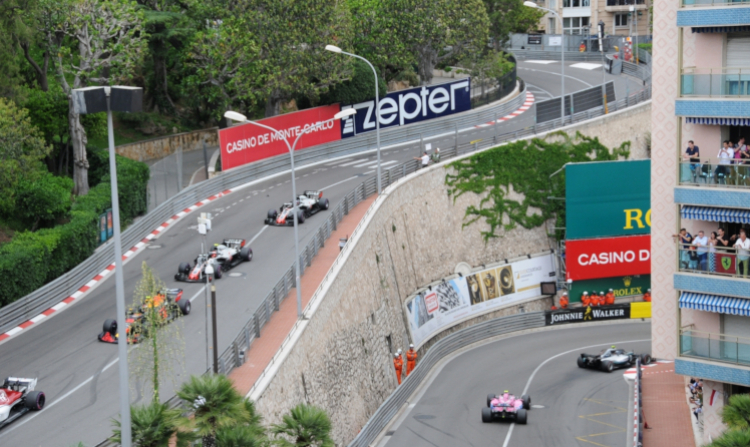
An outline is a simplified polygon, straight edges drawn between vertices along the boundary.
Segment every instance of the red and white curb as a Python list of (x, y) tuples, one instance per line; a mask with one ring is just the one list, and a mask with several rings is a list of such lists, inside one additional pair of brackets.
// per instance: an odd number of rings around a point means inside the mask
[[(625, 380), (634, 380), (636, 376), (636, 368), (631, 368), (627, 370), (623, 373)], [(659, 360), (646, 365), (642, 365), (641, 368), (648, 368), (656, 366), (659, 364), (672, 363), (674, 361), (663, 360)], [(666, 371), (646, 372), (642, 373), (645, 375), (648, 374), (652, 374), (668, 372), (672, 372), (675, 370), (664, 370)]]
[[(89, 290), (115, 270), (115, 264), (112, 263), (90, 281), (59, 303), (16, 327), (0, 335), (0, 342), (1, 342), (20, 333), (26, 329), (83, 297)], [(132, 257), (145, 247), (147, 244), (170, 226), (188, 214), (202, 206), (214, 201), (246, 186), (241, 184), (240, 186), (223, 191), (191, 206), (176, 214), (160, 225), (154, 230), (122, 255), (123, 262)]]
[(482, 128), (486, 127), (491, 126), (497, 123), (502, 123), (522, 114), (530, 108), (533, 104), (535, 100), (534, 96), (531, 92), (527, 91), (525, 101), (521, 107), (515, 111), (501, 118), (483, 124), (475, 125), (474, 128)]

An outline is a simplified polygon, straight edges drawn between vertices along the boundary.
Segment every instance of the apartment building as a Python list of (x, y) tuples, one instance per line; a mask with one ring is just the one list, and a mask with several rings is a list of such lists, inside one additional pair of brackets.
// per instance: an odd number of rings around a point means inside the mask
[[(653, 292), (652, 349), (654, 357), (674, 359), (677, 374), (704, 379), (703, 436), (706, 443), (724, 430), (718, 412), (731, 394), (750, 392), (750, 277), (747, 273), (750, 255), (742, 231), (750, 235), (750, 165), (735, 157), (741, 137), (750, 140), (750, 2), (726, 0), (670, 0), (655, 3), (653, 34), (652, 173), (652, 288)], [(689, 241), (675, 237), (683, 227), (692, 237)], [(699, 148), (698, 153), (685, 154), (691, 141)], [(725, 240), (727, 244), (713, 242), (713, 233)]]
[[(536, 0), (540, 6), (554, 10), (563, 17), (563, 26), (566, 34), (582, 35), (587, 34), (596, 34), (596, 25), (600, 20), (605, 23), (605, 34), (627, 36), (651, 34), (649, 27), (650, 18), (649, 13), (651, 0)], [(559, 34), (559, 19), (548, 13), (540, 21), (540, 30), (548, 34)]]

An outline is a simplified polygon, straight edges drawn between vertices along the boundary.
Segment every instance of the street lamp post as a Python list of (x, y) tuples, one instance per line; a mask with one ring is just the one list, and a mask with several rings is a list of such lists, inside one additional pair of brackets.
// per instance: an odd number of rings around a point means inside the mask
[(121, 432), (121, 446), (130, 447), (132, 442), (128, 376), (126, 324), (121, 237), (118, 190), (112, 112), (140, 112), (142, 108), (142, 89), (137, 87), (117, 86), (75, 88), (70, 98), (73, 102), (74, 110), (77, 114), (89, 114), (103, 112), (107, 114), (110, 178), (113, 221), (113, 240), (115, 260), (115, 273), (117, 325), (123, 336), (118, 342), (119, 377)]
[(565, 68), (565, 35), (563, 19), (556, 11), (547, 8), (541, 7), (536, 3), (527, 0), (522, 4), (527, 7), (540, 9), (552, 14), (560, 19), (561, 29), (561, 65), (562, 63), (561, 72), (561, 113), (562, 125), (566, 124), (565, 123)]
[[(350, 56), (361, 60), (369, 65), (373, 72), (375, 80), (375, 111), (377, 150), (377, 189), (379, 196), (382, 190), (381, 181), (381, 168), (380, 133), (380, 123), (379, 125), (380, 117), (379, 102), (378, 79), (377, 73), (373, 65), (366, 59), (360, 56), (351, 53), (345, 52), (338, 47), (333, 45), (326, 45), (325, 50)], [(354, 127), (356, 134), (356, 124)]]
[[(228, 111), (224, 113), (224, 117), (239, 122), (251, 124), (271, 131), (280, 136), (280, 140), (284, 141), (290, 153), (293, 197), (292, 203), (293, 209), (294, 236), (295, 246), (295, 284), (297, 299), (297, 310), (298, 318), (302, 318), (301, 290), (300, 279), (300, 256), (298, 242), (298, 215), (295, 174), (294, 157), (294, 152), (297, 144), (302, 136), (315, 130), (315, 126), (308, 127), (298, 134), (293, 144), (291, 146), (283, 133), (267, 125), (254, 121), (248, 120), (246, 116), (240, 113), (232, 111)], [(351, 108), (341, 111), (334, 115), (334, 120), (344, 118), (356, 114), (356, 109)]]

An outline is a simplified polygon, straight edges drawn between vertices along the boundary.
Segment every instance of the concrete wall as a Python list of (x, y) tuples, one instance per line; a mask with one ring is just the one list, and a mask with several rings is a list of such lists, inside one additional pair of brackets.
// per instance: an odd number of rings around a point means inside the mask
[[(251, 394), (267, 424), (278, 422), (289, 409), (303, 401), (327, 409), (333, 423), (333, 437), (337, 445), (345, 445), (354, 438), (364, 424), (397, 385), (391, 353), (399, 348), (406, 349), (409, 343), (402, 303), (420, 287), (453, 273), (455, 266), (462, 261), (474, 266), (554, 248), (543, 227), (529, 230), (518, 227), (485, 244), (479, 231), (488, 229), (482, 221), (462, 229), (464, 212), (468, 205), (478, 205), (481, 196), (465, 194), (454, 203), (444, 183), (446, 167), (439, 165), (418, 173), (388, 188), (368, 212), (344, 254), (346, 261), (334, 266), (330, 281), (324, 283), (325, 293), (312, 307), (309, 319), (274, 366), (277, 370)], [(610, 133), (611, 126), (648, 127), (649, 108), (641, 106), (637, 112), (614, 114), (604, 118), (610, 126), (586, 124), (570, 129), (583, 128), (587, 135), (605, 137), (591, 132)], [(494, 317), (517, 312), (516, 305), (462, 323), (439, 334), (435, 339), (466, 326)], [(522, 303), (526, 312), (549, 308), (551, 298)]]
[(116, 147), (116, 154), (135, 160), (144, 161), (165, 157), (175, 152), (180, 145), (184, 152), (200, 149), (205, 138), (207, 147), (218, 147), (218, 128), (212, 128), (182, 133), (137, 142)]

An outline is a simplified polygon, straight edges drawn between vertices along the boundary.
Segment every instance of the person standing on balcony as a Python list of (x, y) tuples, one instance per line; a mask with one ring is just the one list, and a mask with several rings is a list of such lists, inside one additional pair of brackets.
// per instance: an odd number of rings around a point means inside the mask
[(687, 268), (690, 260), (688, 250), (689, 247), (692, 242), (692, 237), (685, 228), (681, 228), (679, 234), (673, 236), (679, 243), (678, 248), (679, 250), (680, 268), (683, 269)]
[(724, 183), (728, 175), (729, 171), (728, 165), (731, 165), (732, 160), (734, 156), (734, 150), (730, 146), (729, 140), (725, 140), (722, 147), (719, 152), (717, 156), (719, 165), (716, 169), (715, 174), (716, 172), (717, 182), (724, 179)]
[(716, 231), (712, 232), (708, 241), (708, 264), (709, 272), (716, 272), (716, 247), (719, 243)]
[(698, 232), (698, 236), (693, 240), (693, 245), (697, 247), (698, 263), (698, 268), (703, 271), (707, 270), (708, 259), (708, 239), (702, 230)]
[(736, 153), (734, 157), (740, 159), (736, 162), (742, 166), (738, 168), (742, 180), (747, 181), (748, 177), (748, 168), (746, 165), (750, 163), (750, 150), (745, 142), (745, 138), (741, 137), (738, 143), (738, 147)]
[(741, 229), (739, 238), (734, 245), (737, 250), (737, 275), (746, 278), (748, 273), (748, 264), (750, 260), (750, 239), (747, 238), (745, 230)]
[(694, 145), (693, 140), (689, 140), (687, 149), (683, 155), (683, 158), (690, 161), (689, 170), (690, 168), (690, 174), (682, 170), (680, 171), (683, 172), (681, 181), (685, 182), (688, 181), (694, 180), (696, 176), (696, 170), (698, 169), (700, 161), (700, 151), (698, 146)]

